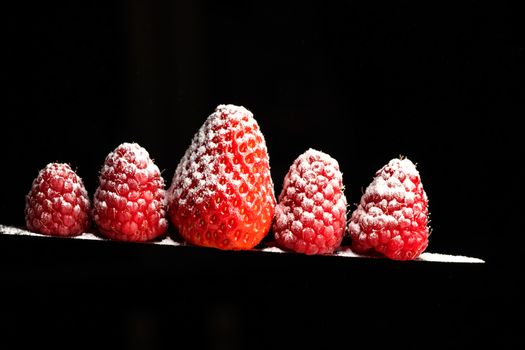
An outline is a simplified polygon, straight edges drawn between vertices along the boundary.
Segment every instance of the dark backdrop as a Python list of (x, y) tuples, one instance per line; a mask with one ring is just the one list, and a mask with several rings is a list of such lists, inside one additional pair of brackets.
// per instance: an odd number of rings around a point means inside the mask
[(519, 101), (523, 69), (517, 66), (524, 57), (514, 12), (503, 3), (491, 6), (476, 2), (460, 5), (421, 5), (414, 1), (382, 5), (360, 1), (330, 6), (308, 1), (298, 5), (233, 2), (191, 1), (159, 5), (131, 0), (102, 7), (76, 4), (57, 6), (15, 7), (7, 11), (7, 42), (4, 46), (6, 98), (2, 121), (3, 164), (2, 179), (1, 223), (23, 225), (24, 197), (38, 171), (51, 161), (67, 162), (77, 169), (92, 196), (95, 190), (98, 172), (108, 152), (124, 141), (136, 141), (146, 148), (159, 166), (168, 186), (178, 163), (193, 135), (218, 103), (237, 103), (253, 111), (266, 137), (277, 195), (288, 167), (296, 157), (310, 147), (327, 152), (340, 161), (349, 203), (356, 204), (377, 169), (401, 153), (417, 163), (429, 198), (433, 233), (429, 250), (486, 257), (491, 232), (505, 230), (512, 234), (514, 222), (509, 219), (517, 209), (511, 206), (520, 178), (516, 160), (524, 155), (518, 139)]
[(4, 104), (0, 139), (2, 150), (0, 224), (23, 225), (24, 197), (38, 171), (51, 161), (69, 162), (83, 179), (91, 196), (96, 189), (98, 172), (108, 152), (124, 141), (137, 142), (146, 148), (162, 170), (167, 184), (193, 135), (218, 103), (242, 104), (253, 112), (266, 138), (277, 195), (280, 191), (283, 178), (293, 160), (310, 147), (325, 151), (340, 161), (351, 211), (375, 172), (392, 158), (402, 154), (417, 163), (430, 201), (432, 234), (428, 251), (476, 256), (494, 262), (510, 255), (513, 263), (522, 263), (523, 248), (519, 243), (524, 228), (520, 225), (523, 170), (518, 166), (523, 160), (522, 132), (517, 123), (522, 116), (524, 43), (517, 11), (504, 2), (493, 4), (472, 1), (445, 5), (441, 3), (356, 1), (333, 5), (308, 0), (296, 5), (235, 2), (200, 1), (155, 2), (115, 2), (101, 6), (74, 3), (64, 6), (11, 4), (4, 10), (6, 39), (3, 44), (4, 68)]

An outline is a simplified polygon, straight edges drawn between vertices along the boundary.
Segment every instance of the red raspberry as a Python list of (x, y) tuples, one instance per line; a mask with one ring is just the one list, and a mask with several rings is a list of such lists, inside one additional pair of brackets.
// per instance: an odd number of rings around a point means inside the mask
[(285, 178), (276, 211), (273, 229), (277, 243), (282, 247), (296, 252), (310, 254), (325, 254), (332, 253), (341, 243), (346, 225), (346, 208), (347, 202), (343, 190), (342, 175), (337, 161), (329, 155), (319, 151), (309, 149), (295, 160)]
[(39, 173), (36, 179), (33, 181), (31, 190), (26, 197), (25, 218), (28, 229), (32, 231), (44, 234), (58, 236), (72, 236), (81, 234), (86, 230), (89, 224), (89, 213), (90, 205), (89, 198), (81, 178), (72, 170), (68, 164), (56, 163), (50, 163), (43, 169)]
[(232, 105), (219, 105), (214, 113), (210, 115), (195, 135), (190, 146), (176, 169), (171, 186), (168, 191), (169, 199), (169, 216), (183, 238), (188, 242), (196, 245), (235, 250), (250, 249), (257, 245), (268, 233), (274, 212), (275, 202), (273, 185), (270, 173), (269, 158), (264, 138), (251, 112), (244, 108)]
[(150, 158), (148, 152), (137, 143), (123, 143), (107, 156), (99, 178), (99, 184), (94, 197), (94, 206), (93, 213), (94, 219), (101, 233), (111, 239), (126, 241), (146, 241), (151, 240), (165, 233), (168, 225), (165, 215), (166, 199), (163, 179), (158, 168)]
[(365, 252), (373, 249), (391, 259), (400, 260), (412, 260), (419, 256), (426, 248), (428, 244), (429, 229), (427, 225), (428, 221), (428, 199), (422, 185), (419, 173), (414, 165), (410, 160), (406, 159), (394, 159), (376, 173), (375, 177), (362, 196), (359, 206), (353, 213), (348, 227), (352, 241), (352, 248), (357, 252)]

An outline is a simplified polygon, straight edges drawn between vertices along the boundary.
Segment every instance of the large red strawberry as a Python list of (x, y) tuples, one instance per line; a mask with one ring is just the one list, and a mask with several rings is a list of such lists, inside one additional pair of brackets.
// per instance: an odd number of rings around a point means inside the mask
[(420, 175), (415, 166), (410, 160), (406, 159), (394, 159), (377, 172), (375, 177), (362, 196), (359, 206), (353, 213), (348, 227), (352, 242), (352, 249), (358, 252), (376, 251), (391, 259), (400, 260), (412, 260), (419, 256), (427, 247), (429, 234), (428, 221), (428, 199), (421, 182)]
[(150, 158), (148, 152), (137, 143), (123, 143), (107, 156), (99, 178), (99, 186), (96, 191), (93, 204), (93, 217), (101, 233), (111, 239), (127, 241), (147, 241), (155, 238), (166, 232), (168, 223), (165, 217), (166, 199), (163, 179), (158, 168)]
[(183, 238), (191, 244), (233, 250), (250, 249), (257, 245), (268, 233), (274, 213), (275, 203), (274, 189), (270, 173), (269, 158), (263, 134), (251, 112), (244, 108), (232, 105), (219, 105), (195, 135), (190, 146), (177, 167), (170, 187), (168, 191), (169, 205), (168, 213), (171, 220)]
[(296, 252), (309, 254), (325, 254), (332, 253), (341, 243), (346, 227), (346, 200), (341, 172), (337, 161), (326, 153), (310, 149), (295, 160), (285, 178), (276, 211), (273, 229), (277, 243), (282, 247)]

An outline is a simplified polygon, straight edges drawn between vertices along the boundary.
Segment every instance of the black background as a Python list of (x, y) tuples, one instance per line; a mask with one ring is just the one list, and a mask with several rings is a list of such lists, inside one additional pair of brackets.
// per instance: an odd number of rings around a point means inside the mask
[(169, 186), (174, 171), (193, 135), (218, 103), (231, 103), (248, 107), (254, 114), (266, 138), (276, 193), (280, 192), (282, 180), (294, 158), (310, 147), (327, 152), (339, 161), (343, 174), (347, 197), (352, 211), (376, 170), (401, 153), (417, 163), (430, 203), (432, 234), (428, 251), (475, 256), (485, 259), (497, 279), (488, 286), (496, 291), (484, 300), (518, 295), (516, 276), (524, 274), (519, 266), (523, 257), (521, 213), (523, 145), (518, 121), (523, 115), (524, 42), (518, 12), (505, 2), (490, 4), (474, 1), (449, 5), (410, 1), (379, 3), (366, 1), (331, 4), (308, 0), (295, 5), (252, 2), (177, 1), (162, 3), (131, 1), (96, 6), (87, 4), (45, 5), (10, 4), (4, 11), (4, 95), (1, 136), (2, 156), (0, 218), (2, 224), (23, 226), (24, 198), (39, 170), (51, 161), (69, 162), (83, 179), (91, 196), (96, 189), (98, 172), (107, 154), (122, 142), (138, 142), (150, 152)]

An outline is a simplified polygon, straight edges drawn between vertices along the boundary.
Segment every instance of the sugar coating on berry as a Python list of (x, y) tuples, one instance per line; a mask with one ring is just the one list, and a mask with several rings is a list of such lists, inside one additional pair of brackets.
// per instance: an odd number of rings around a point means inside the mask
[(275, 238), (279, 245), (287, 249), (306, 254), (325, 254), (332, 253), (340, 244), (344, 234), (346, 223), (346, 210), (347, 202), (344, 193), (344, 188), (338, 162), (327, 154), (313, 149), (309, 149), (295, 160), (285, 178), (282, 191), (279, 197), (279, 202), (276, 208), (273, 227)]
[(31, 190), (26, 197), (26, 202), (25, 213), (26, 225), (31, 231), (49, 235), (62, 236), (72, 236), (81, 234), (86, 230), (89, 224), (89, 214), (90, 204), (88, 194), (80, 177), (71, 168), (68, 164), (58, 163), (49, 163), (45, 168), (40, 171), (36, 179), (33, 181)]
[(348, 227), (352, 242), (352, 248), (357, 252), (365, 252), (369, 250), (374, 250), (392, 259), (399, 260), (413, 260), (427, 248), (429, 231), (428, 226), (428, 199), (421, 182), (420, 175), (416, 167), (408, 158), (403, 159), (394, 159), (377, 172), (375, 178), (365, 191), (357, 208), (353, 213)]
[[(233, 194), (227, 192), (228, 183), (238, 188), (247, 180), (234, 176), (235, 173), (244, 174), (240, 158), (244, 158), (244, 163), (248, 165), (256, 163), (267, 157), (267, 152), (264, 138), (252, 113), (243, 107), (229, 104), (230, 105), (219, 105), (196, 134), (192, 143), (179, 163), (174, 177), (177, 181), (172, 184), (170, 191), (174, 197), (178, 199), (180, 205), (185, 205), (191, 198), (192, 204), (199, 204), (213, 196), (218, 192), (225, 193), (227, 199), (233, 199)], [(274, 195), (272, 191), (265, 193), (267, 200), (271, 200)], [(238, 133), (233, 135), (232, 129), (238, 129)], [(261, 174), (254, 174), (255, 178)]]
[(189, 242), (193, 244), (224, 249), (250, 249), (260, 242), (269, 230), (274, 211), (275, 199), (269, 164), (269, 158), (264, 137), (252, 113), (244, 107), (229, 104), (218, 106), (194, 136), (190, 146), (177, 166), (171, 185), (168, 191), (170, 207), (169, 211), (170, 217), (182, 236)]
[(166, 213), (166, 197), (163, 179), (158, 168), (151, 159), (148, 152), (142, 147), (135, 143), (123, 143), (107, 155), (99, 177), (99, 184), (94, 197), (94, 204), (93, 217), (101, 233), (110, 239), (129, 241), (146, 241), (151, 240), (165, 233), (168, 223), (165, 217)]

